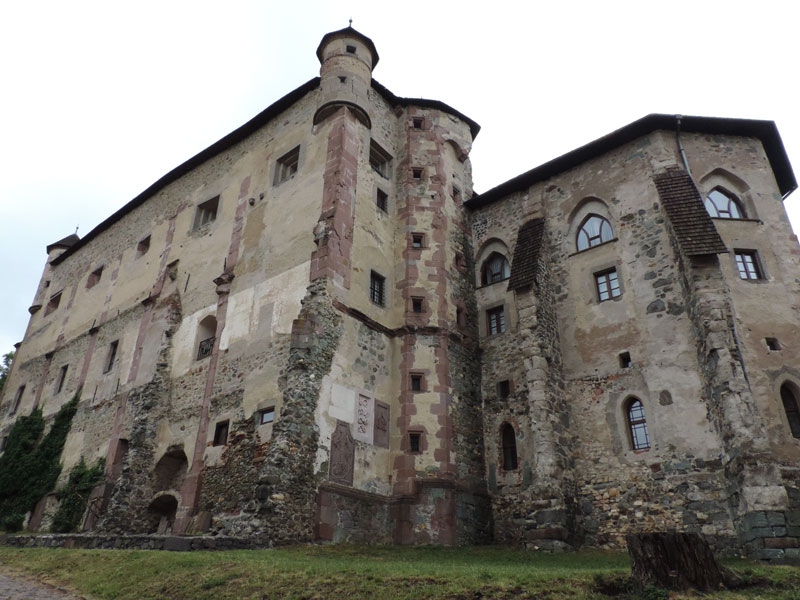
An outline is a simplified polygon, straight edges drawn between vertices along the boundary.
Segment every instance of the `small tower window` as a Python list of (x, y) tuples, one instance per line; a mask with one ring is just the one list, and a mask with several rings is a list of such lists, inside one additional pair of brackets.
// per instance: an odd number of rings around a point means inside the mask
[(377, 189), (376, 196), (376, 205), (378, 209), (384, 212), (388, 212), (388, 194), (381, 189)]
[(371, 271), (370, 278), (370, 300), (375, 304), (379, 306), (385, 306), (385, 286), (386, 278), (374, 271)]
[(415, 180), (421, 180), (422, 178), (423, 169), (421, 168), (412, 168), (412, 178)]
[(770, 337), (765, 338), (765, 342), (767, 346), (770, 351), (780, 351), (782, 348), (777, 338)]
[(137, 258), (144, 255), (149, 251), (151, 241), (151, 237), (152, 236), (148, 235), (140, 241), (137, 245), (137, 255), (136, 253)]
[(298, 170), (299, 162), (299, 156), (300, 146), (297, 146), (277, 160), (276, 165), (274, 181), (274, 185), (278, 185), (294, 177)]
[(352, 45), (347, 45), (346, 48), (346, 52), (350, 54), (356, 54), (356, 47)]
[(423, 313), (423, 297), (412, 297), (412, 313)]
[(422, 118), (417, 117), (412, 119), (413, 128), (419, 130), (423, 129), (424, 122), (423, 118)]
[(116, 358), (118, 349), (119, 341), (115, 340), (110, 344), (108, 352), (104, 369), (104, 373), (107, 373), (111, 371), (114, 365)]
[(421, 452), (421, 440), (422, 434), (419, 432), (409, 432), (409, 450), (411, 453), (418, 454)]
[(57, 382), (56, 387), (55, 393), (57, 394), (61, 392), (66, 381), (67, 374), (68, 370), (68, 365), (63, 365), (60, 370)]
[(89, 276), (87, 282), (86, 287), (91, 288), (95, 286), (101, 279), (103, 271), (103, 265), (93, 271)]
[(423, 248), (424, 244), (424, 234), (418, 233), (412, 233), (411, 238), (412, 244), (412, 248), (419, 249)]
[(195, 216), (194, 229), (200, 228), (216, 220), (219, 203), (219, 196), (197, 205), (197, 211)]
[(509, 397), (511, 392), (511, 384), (510, 380), (502, 380), (497, 383), (497, 396), (501, 399), (505, 399)]
[(619, 354), (619, 364), (621, 369), (630, 368), (632, 365), (632, 361), (631, 356), (629, 352), (623, 352)]
[(271, 406), (259, 412), (259, 424), (261, 425), (270, 423), (274, 422), (275, 416), (275, 407)]
[(424, 391), (424, 379), (422, 374), (412, 373), (410, 376), (410, 387), (412, 392), (420, 392)]
[(227, 445), (228, 439), (229, 425), (229, 421), (225, 420), (227, 421), (218, 422), (215, 427), (213, 442), (213, 446), (222, 446)]
[(382, 177), (388, 179), (391, 174), (391, 164), (392, 156), (373, 140), (370, 141), (370, 165), (374, 171), (378, 173)]

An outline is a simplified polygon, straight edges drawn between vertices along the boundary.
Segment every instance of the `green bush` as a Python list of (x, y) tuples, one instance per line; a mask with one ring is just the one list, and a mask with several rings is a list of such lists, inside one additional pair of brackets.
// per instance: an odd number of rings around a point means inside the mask
[(3, 454), (0, 458), (0, 515), (3, 515), (3, 527), (7, 530), (17, 522), (12, 517), (18, 517), (24, 521), (24, 515), (33, 510), (40, 499), (53, 490), (61, 471), (60, 456), (69, 431), (73, 417), (77, 410), (78, 396), (76, 395), (59, 410), (48, 433), (42, 437), (45, 427), (45, 422), (40, 408), (34, 409), (30, 415), (19, 417), (12, 428)]
[(104, 461), (100, 458), (94, 466), (88, 468), (82, 456), (80, 461), (72, 470), (66, 485), (56, 493), (56, 497), (60, 500), (60, 504), (54, 516), (51, 531), (55, 533), (67, 533), (75, 531), (79, 527), (93, 488), (103, 480), (104, 470)]

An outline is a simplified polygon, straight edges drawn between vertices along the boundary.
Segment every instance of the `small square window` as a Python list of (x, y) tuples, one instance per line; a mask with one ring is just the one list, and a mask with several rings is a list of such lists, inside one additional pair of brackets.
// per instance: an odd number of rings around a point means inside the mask
[(421, 452), (421, 440), (422, 434), (418, 432), (409, 432), (409, 452), (417, 454)]
[(632, 364), (631, 356), (629, 352), (624, 352), (619, 354), (619, 362), (620, 368), (631, 368)]
[(748, 280), (759, 280), (764, 279), (762, 270), (758, 258), (758, 252), (749, 250), (734, 250), (735, 259), (738, 272), (741, 279)]
[(505, 332), (504, 306), (499, 306), (486, 311), (487, 323), (487, 331), (488, 335), (496, 335)]
[(57, 382), (55, 393), (57, 394), (61, 392), (66, 381), (67, 374), (68, 370), (68, 365), (62, 365)]
[(274, 422), (275, 416), (275, 407), (273, 406), (259, 411), (259, 424), (261, 425), (270, 423)]
[(95, 286), (101, 279), (103, 271), (103, 267), (101, 266), (93, 271), (89, 276), (86, 285), (87, 289)]
[(780, 351), (782, 348), (777, 338), (768, 337), (764, 339), (767, 346), (770, 351)]
[(412, 119), (413, 128), (419, 130), (423, 129), (424, 123), (424, 119), (420, 117), (416, 117)]
[(372, 139), (370, 145), (370, 156), (369, 158), (372, 169), (384, 178), (388, 179), (391, 174), (391, 163), (392, 157)]
[(376, 196), (376, 205), (378, 209), (384, 212), (388, 212), (388, 194), (381, 189), (377, 189)]
[(117, 340), (110, 343), (103, 373), (109, 373), (113, 368), (117, 353), (119, 341)]
[(370, 280), (370, 300), (375, 304), (381, 306), (385, 306), (385, 286), (386, 278), (374, 271), (371, 271)]
[(218, 196), (202, 203), (197, 206), (197, 211), (195, 216), (194, 229), (198, 229), (216, 220), (219, 204), (220, 197)]
[(300, 146), (297, 146), (281, 157), (277, 160), (276, 165), (274, 181), (274, 185), (278, 185), (294, 177), (298, 170), (299, 162), (299, 156)]
[(227, 420), (216, 423), (213, 441), (213, 446), (222, 446), (227, 445), (228, 440), (229, 422)]
[(45, 315), (50, 314), (58, 308), (60, 304), (62, 294), (61, 290), (51, 296), (46, 307), (45, 311)]
[(412, 313), (423, 313), (423, 297), (412, 297)]
[(420, 392), (424, 391), (424, 379), (422, 374), (410, 374), (410, 387), (412, 392)]
[(411, 236), (412, 248), (419, 249), (423, 248), (424, 244), (424, 234), (418, 233), (413, 233)]
[(136, 253), (137, 258), (144, 255), (149, 251), (151, 240), (151, 236), (149, 235), (144, 238), (137, 244), (137, 248)]
[(355, 54), (356, 52), (356, 47), (352, 45), (346, 45), (346, 52), (350, 54)]
[(511, 384), (510, 380), (502, 380), (497, 383), (497, 396), (502, 399), (509, 398), (511, 391)]
[(412, 178), (415, 180), (421, 180), (422, 178), (423, 169), (421, 168), (412, 168)]
[(618, 276), (616, 269), (611, 269), (594, 274), (594, 275), (599, 302), (601, 302), (621, 296), (621, 291)]

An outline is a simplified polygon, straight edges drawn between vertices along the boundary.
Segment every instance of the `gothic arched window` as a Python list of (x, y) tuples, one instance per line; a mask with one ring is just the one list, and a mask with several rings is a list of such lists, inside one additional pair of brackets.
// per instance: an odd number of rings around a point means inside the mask
[(800, 411), (798, 407), (798, 401), (795, 393), (786, 382), (781, 387), (780, 392), (785, 414), (793, 437), (800, 439)]
[(650, 444), (646, 420), (645, 416), (644, 407), (640, 400), (633, 398), (627, 404), (626, 414), (632, 449), (635, 450), (644, 450), (650, 448)]
[(482, 265), (481, 274), (481, 285), (488, 285), (508, 279), (510, 276), (510, 269), (508, 261), (502, 254), (495, 252), (490, 255)]
[(516, 442), (516, 435), (513, 426), (508, 423), (504, 423), (501, 427), (501, 438), (503, 458), (503, 469), (508, 471), (517, 469), (518, 465)]
[(576, 242), (578, 252), (603, 244), (613, 239), (613, 231), (610, 222), (605, 218), (595, 214), (591, 214), (585, 219), (578, 232)]
[(711, 217), (725, 219), (742, 219), (746, 216), (741, 205), (736, 197), (721, 188), (715, 188), (706, 196), (705, 205), (707, 211)]

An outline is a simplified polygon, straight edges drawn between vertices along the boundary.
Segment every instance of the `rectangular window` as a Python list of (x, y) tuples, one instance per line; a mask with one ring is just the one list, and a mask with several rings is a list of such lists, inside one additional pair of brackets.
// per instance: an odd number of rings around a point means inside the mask
[(499, 306), (486, 311), (487, 323), (487, 331), (488, 335), (496, 335), (505, 332), (504, 306)]
[(777, 338), (768, 337), (764, 339), (767, 346), (770, 351), (781, 351), (781, 346)]
[(19, 407), (23, 397), (25, 389), (25, 385), (23, 385), (18, 388), (15, 398), (13, 406), (10, 414), (15, 414)]
[(213, 442), (213, 446), (222, 446), (227, 445), (228, 437), (229, 425), (229, 421), (225, 420), (227, 421), (218, 422), (215, 427)]
[(378, 209), (384, 212), (388, 212), (388, 194), (381, 189), (377, 189), (376, 196), (376, 205)]
[(218, 196), (202, 203), (197, 206), (197, 211), (195, 216), (194, 229), (200, 228), (216, 220), (219, 204), (220, 197)]
[(424, 248), (424, 234), (418, 233), (411, 233), (412, 248), (419, 249)]
[(412, 168), (412, 178), (415, 180), (420, 180), (422, 179), (423, 169), (421, 168)]
[(623, 352), (619, 354), (619, 362), (620, 368), (630, 368), (632, 365), (632, 361), (631, 356), (629, 352)]
[(199, 344), (198, 349), (197, 360), (201, 360), (211, 355), (213, 350), (215, 340), (215, 336), (202, 340)]
[(741, 279), (748, 280), (759, 280), (764, 278), (759, 264), (757, 251), (747, 250), (734, 250), (737, 269)]
[(299, 162), (299, 154), (300, 146), (297, 146), (281, 157), (277, 160), (276, 165), (274, 181), (274, 185), (278, 185), (294, 177), (298, 170)]
[(55, 392), (56, 394), (61, 392), (66, 381), (67, 374), (68, 370), (68, 365), (61, 366), (61, 368), (57, 382), (56, 388)]
[(59, 306), (61, 300), (62, 292), (60, 291), (51, 296), (46, 307), (45, 311), (45, 315), (49, 314), (56, 310)]
[(412, 297), (412, 313), (423, 313), (423, 297)]
[(108, 373), (112, 370), (117, 353), (119, 341), (117, 340), (112, 342), (111, 342), (108, 353), (104, 369), (104, 373)]
[(371, 271), (370, 280), (370, 300), (375, 304), (381, 306), (385, 306), (385, 277), (382, 276), (374, 271)]
[(275, 407), (273, 406), (262, 410), (259, 413), (259, 424), (261, 425), (271, 423), (275, 420)]
[(150, 234), (142, 240), (137, 244), (137, 249), (136, 254), (137, 258), (144, 255), (149, 251), (151, 239)]
[(618, 276), (616, 269), (612, 269), (594, 274), (598, 298), (600, 302), (621, 296), (621, 291)]
[(86, 285), (87, 289), (95, 286), (101, 279), (103, 271), (103, 265), (93, 271), (89, 276)]
[(504, 399), (509, 397), (511, 392), (511, 384), (510, 380), (502, 380), (497, 383), (497, 394), (499, 398)]
[(419, 130), (423, 129), (424, 123), (424, 119), (420, 117), (416, 117), (412, 119), (413, 128)]
[(421, 453), (421, 433), (417, 432), (409, 432), (409, 451), (412, 453)]
[(424, 391), (424, 379), (422, 374), (410, 374), (410, 387), (412, 392), (420, 392)]
[(391, 163), (392, 157), (372, 139), (370, 145), (370, 155), (369, 159), (371, 168), (384, 178), (388, 179), (391, 175)]

